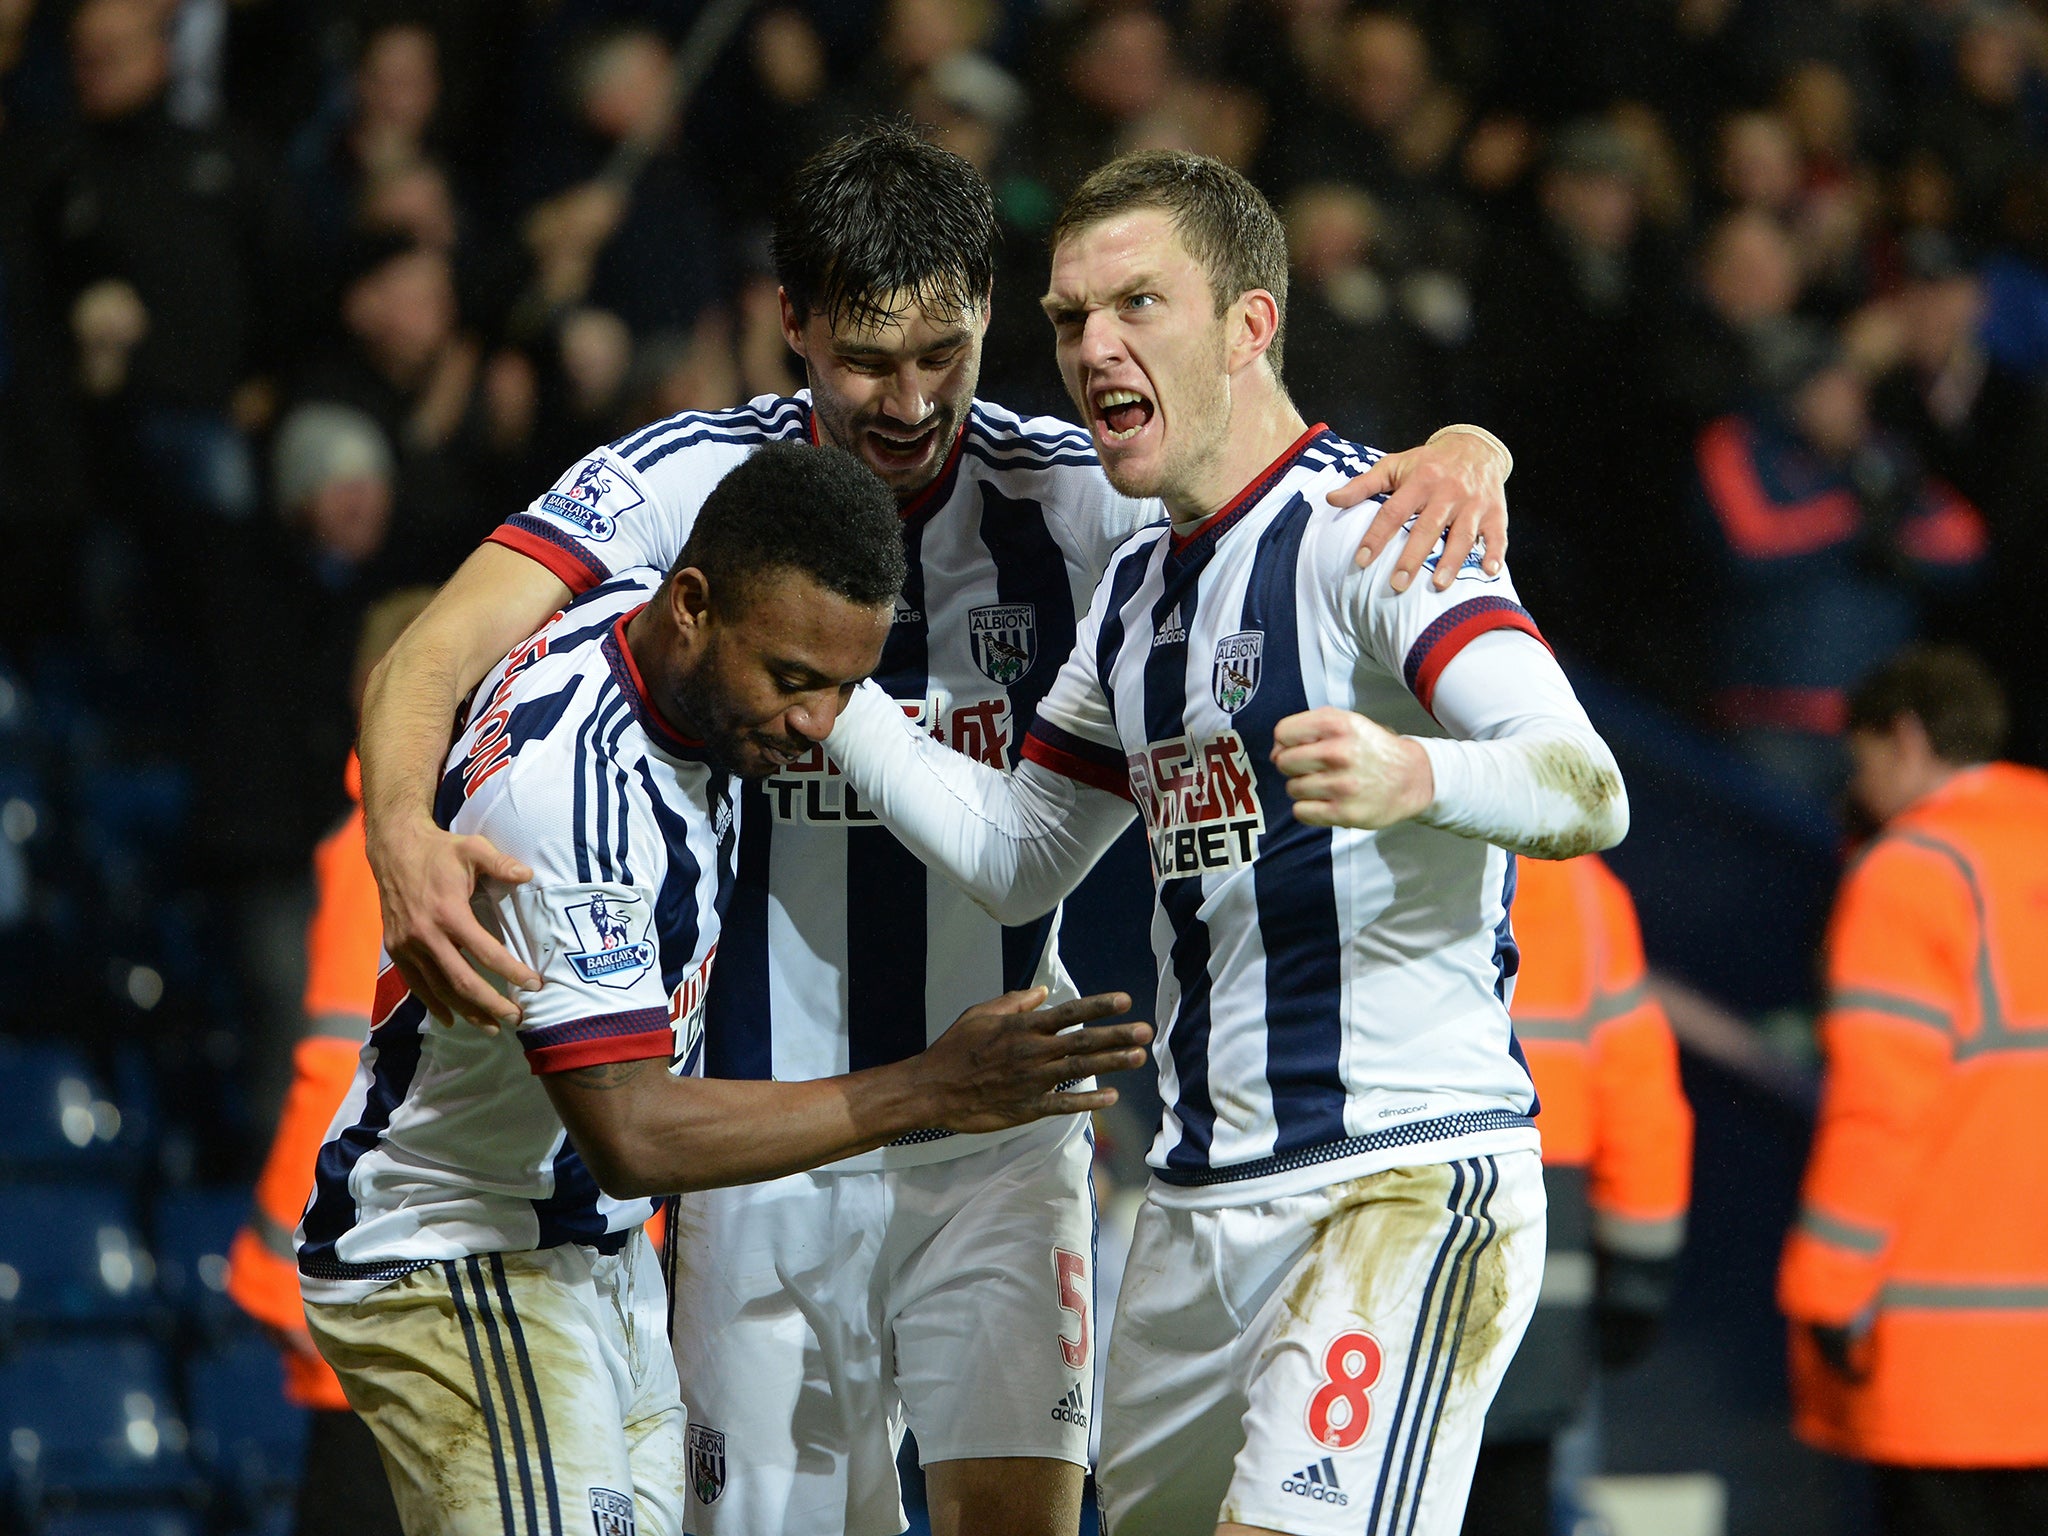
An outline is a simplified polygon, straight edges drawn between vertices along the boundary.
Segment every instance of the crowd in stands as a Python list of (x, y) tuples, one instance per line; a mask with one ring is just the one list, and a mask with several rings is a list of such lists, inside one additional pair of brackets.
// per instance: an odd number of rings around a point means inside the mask
[(782, 339), (766, 226), (785, 173), (833, 135), (879, 115), (905, 114), (991, 178), (1005, 230), (981, 393), (1022, 411), (1066, 411), (1040, 314), (1047, 228), (1065, 192), (1107, 155), (1137, 146), (1195, 149), (1245, 169), (1283, 214), (1293, 251), (1286, 381), (1307, 418), (1392, 450), (1453, 419), (1484, 423), (1514, 448), (1513, 558), (1519, 589), (1566, 661), (1717, 734), (1797, 794), (1837, 795), (1848, 689), (1908, 639), (1959, 639), (1987, 657), (2014, 698), (2015, 757), (2048, 758), (2048, 659), (2032, 605), (2048, 489), (2048, 7), (1955, 0), (1416, 0), (757, 0), (671, 122), (675, 66), (710, 6), (695, 0), (0, 0), (0, 974), (0, 1031), (89, 1042), (109, 1073), (142, 1053), (175, 1141), (171, 1179), (248, 1177), (261, 1150), (296, 1027), (311, 851), (343, 811), (361, 619), (380, 597), (435, 580), (591, 445), (678, 410), (715, 409), (804, 382)]

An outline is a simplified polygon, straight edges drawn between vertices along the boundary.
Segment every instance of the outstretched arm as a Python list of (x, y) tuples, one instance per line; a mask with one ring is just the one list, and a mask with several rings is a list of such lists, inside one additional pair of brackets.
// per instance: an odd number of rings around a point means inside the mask
[(431, 808), (461, 699), (512, 646), (539, 627), (571, 594), (562, 581), (537, 562), (498, 544), (486, 543), (474, 552), (374, 670), (366, 693), (359, 744), (369, 860), (377, 877), (387, 949), (410, 987), (439, 1018), (461, 1018), (489, 1028), (518, 1022), (519, 1008), (478, 973), (471, 959), (525, 990), (537, 989), (541, 980), (483, 927), (470, 909), (471, 894), (481, 876), (516, 884), (530, 879), (532, 871), (479, 836), (456, 836), (436, 826)]
[(1059, 1084), (1141, 1066), (1151, 1033), (1148, 1024), (1090, 1025), (1129, 1008), (1129, 997), (1112, 993), (1042, 1009), (1043, 987), (1013, 993), (970, 1010), (927, 1050), (914, 1058), (838, 1077), (794, 1084), (673, 1077), (660, 1057), (602, 1063), (542, 1076), (551, 1101), (603, 1191), (619, 1199), (764, 1181), (870, 1150), (914, 1130), (991, 1131), (1058, 1114), (1089, 1112), (1115, 1103), (1116, 1090), (1061, 1091)]
[(1072, 891), (1132, 818), (1129, 800), (1026, 761), (1007, 774), (948, 749), (915, 727), (881, 689), (865, 684), (850, 703), (824, 745), (866, 804), (922, 861), (945, 874), (1002, 923), (1022, 923), (1043, 914)]

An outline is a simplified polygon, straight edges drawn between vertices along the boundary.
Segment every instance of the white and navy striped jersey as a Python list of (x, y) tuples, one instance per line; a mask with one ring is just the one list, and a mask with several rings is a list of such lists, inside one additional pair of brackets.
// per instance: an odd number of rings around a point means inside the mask
[(345, 1301), (436, 1260), (578, 1242), (613, 1253), (652, 1212), (650, 1200), (615, 1201), (601, 1192), (569, 1140), (537, 1074), (660, 1055), (681, 1072), (701, 1069), (703, 1006), (738, 848), (732, 781), (653, 712), (623, 637), (626, 622), (650, 597), (652, 573), (636, 573), (593, 590), (520, 645), (481, 683), (438, 788), (436, 821), (456, 832), (481, 834), (535, 870), (532, 882), (479, 892), (478, 917), (544, 979), (515, 1034), (436, 1024), (386, 961), (356, 1079), (317, 1158), (315, 1188), (298, 1233), (302, 1291), (310, 1300)]
[(1156, 1176), (1188, 1202), (1237, 1203), (1305, 1190), (1376, 1168), (1536, 1146), (1533, 1085), (1511, 1031), (1507, 1003), (1518, 959), (1509, 923), (1515, 864), (1502, 850), (1411, 821), (1376, 833), (1316, 828), (1294, 820), (1283, 776), (1271, 761), (1274, 725), (1293, 713), (1330, 704), (1356, 710), (1401, 734), (1443, 736), (1428, 710), (1437, 676), (1472, 638), (1506, 628), (1541, 640), (1505, 574), (1487, 578), (1475, 555), (1446, 593), (1425, 582), (1399, 596), (1386, 584), (1394, 549), (1364, 572), (1353, 556), (1375, 506), (1336, 510), (1325, 496), (1379, 456), (1315, 427), (1234, 501), (1185, 538), (1164, 527), (1139, 533), (1115, 557), (1023, 748), (1030, 761), (1135, 800), (1147, 828), (1157, 892), (1151, 932), (1160, 972), (1158, 1065), (1166, 1115), (1150, 1156)]
[[(710, 1005), (705, 1072), (715, 1077), (808, 1080), (887, 1063), (919, 1052), (970, 1006), (1008, 990), (1044, 982), (1059, 1000), (1074, 994), (1056, 955), (1058, 914), (1006, 929), (882, 829), (821, 751), (762, 783), (748, 786), (739, 874)], [(1103, 477), (1083, 429), (976, 402), (939, 480), (902, 509), (908, 577), (875, 679), (933, 734), (957, 750), (1006, 769), (1015, 763), (1025, 728), (1076, 636), (1076, 621), (1113, 549), (1136, 528), (1164, 516), (1158, 503), (1120, 497)], [(596, 451), (491, 537), (543, 563), (575, 591), (636, 565), (666, 569), (682, 549), (701, 504), (722, 476), (762, 442), (814, 439), (808, 396), (760, 398), (732, 411), (676, 415)], [(963, 1154), (992, 1139), (929, 1133), (838, 1166), (895, 1165)]]

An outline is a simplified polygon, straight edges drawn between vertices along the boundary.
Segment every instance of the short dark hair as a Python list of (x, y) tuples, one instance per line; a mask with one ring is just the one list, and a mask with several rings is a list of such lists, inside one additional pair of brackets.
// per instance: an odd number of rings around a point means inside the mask
[(792, 570), (856, 604), (876, 607), (895, 599), (907, 574), (900, 520), (893, 494), (857, 458), (839, 448), (781, 441), (762, 446), (727, 473), (711, 491), (671, 572), (694, 567), (707, 576), (713, 610), (729, 618), (744, 605), (757, 579), (775, 570)]
[(907, 122), (885, 121), (838, 140), (810, 158), (794, 174), (776, 213), (772, 244), (776, 273), (800, 321), (822, 311), (829, 324), (880, 325), (899, 314), (907, 296), (936, 317), (950, 318), (987, 301), (993, 282), (997, 233), (993, 195), (985, 178), (966, 160), (923, 139)]
[(1051, 228), (1050, 243), (1055, 248), (1077, 231), (1132, 210), (1154, 208), (1167, 212), (1185, 249), (1206, 270), (1219, 316), (1246, 291), (1263, 288), (1274, 296), (1279, 320), (1266, 355), (1276, 377), (1281, 374), (1288, 291), (1288, 252), (1283, 225), (1263, 195), (1240, 173), (1215, 158), (1174, 151), (1140, 151), (1118, 156), (1089, 175), (1068, 199)]
[(2004, 748), (2010, 720), (2003, 690), (1987, 668), (1971, 652), (1955, 645), (1915, 645), (1907, 647), (1856, 686), (1850, 697), (1847, 722), (1849, 731), (1888, 732), (1904, 714), (1918, 719), (1935, 754), (1946, 763), (1961, 766), (1990, 761)]

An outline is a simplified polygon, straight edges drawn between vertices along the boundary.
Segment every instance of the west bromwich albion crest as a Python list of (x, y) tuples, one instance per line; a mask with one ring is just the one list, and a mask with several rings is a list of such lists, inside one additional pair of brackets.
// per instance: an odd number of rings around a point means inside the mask
[(1243, 631), (1225, 637), (1217, 644), (1212, 675), (1212, 692), (1219, 709), (1233, 714), (1245, 706), (1256, 693), (1260, 680), (1264, 636), (1262, 631)]
[(1035, 660), (1035, 604), (1019, 603), (976, 607), (969, 611), (969, 637), (973, 658), (979, 670), (992, 681), (1002, 685), (1014, 684), (1029, 671)]
[(693, 1490), (700, 1504), (714, 1503), (722, 1493), (726, 1481), (725, 1437), (723, 1433), (692, 1423), (687, 1430), (690, 1475)]
[(636, 1536), (635, 1505), (629, 1496), (614, 1490), (594, 1486), (588, 1491), (595, 1536)]
[(585, 982), (620, 989), (629, 987), (656, 959), (656, 946), (645, 936), (650, 916), (641, 897), (595, 891), (587, 900), (568, 906), (565, 911), (581, 950), (567, 955), (570, 964)]

